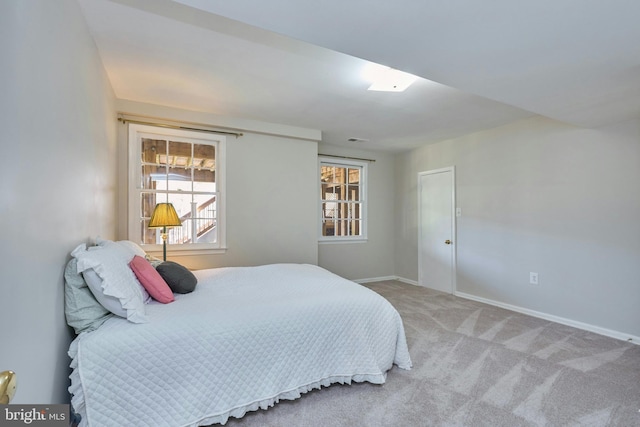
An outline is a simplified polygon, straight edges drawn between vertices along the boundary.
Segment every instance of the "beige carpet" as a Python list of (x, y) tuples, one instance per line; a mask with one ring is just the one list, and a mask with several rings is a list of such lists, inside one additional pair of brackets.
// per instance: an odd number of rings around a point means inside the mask
[(414, 367), (410, 372), (395, 368), (390, 371), (384, 385), (359, 384), (337, 385), (308, 393), (295, 401), (282, 401), (268, 410), (249, 413), (243, 419), (232, 419), (226, 424), (233, 427), (344, 426), (617, 426), (640, 426), (640, 346), (635, 345), (554, 323), (395, 281), (384, 281), (365, 285), (384, 296), (397, 308), (403, 319)]

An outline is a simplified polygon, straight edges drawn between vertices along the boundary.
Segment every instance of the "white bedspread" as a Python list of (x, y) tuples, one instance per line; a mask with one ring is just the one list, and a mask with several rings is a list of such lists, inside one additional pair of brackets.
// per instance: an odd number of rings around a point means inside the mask
[(68, 354), (72, 357), (71, 392), (73, 409), (82, 416), (82, 426), (195, 426), (226, 422), (230, 416), (241, 417), (248, 411), (270, 407), (281, 399), (293, 399), (310, 390), (335, 383), (362, 382), (383, 383), (392, 364), (408, 370), (411, 365), (401, 318), (389, 302), (373, 291), (312, 265), (278, 264), (269, 266), (226, 268), (196, 271), (198, 284), (194, 293), (176, 296), (176, 301), (167, 305), (152, 303), (145, 307), (150, 323), (134, 324), (120, 317), (111, 318), (96, 331), (80, 334), (72, 343)]

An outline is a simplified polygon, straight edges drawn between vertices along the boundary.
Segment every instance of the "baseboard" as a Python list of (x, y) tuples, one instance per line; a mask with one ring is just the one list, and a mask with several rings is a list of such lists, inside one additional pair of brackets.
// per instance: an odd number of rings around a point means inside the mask
[(585, 323), (533, 310), (473, 295), (462, 292), (455, 292), (454, 295), (463, 298), (492, 305), (512, 311), (524, 314), (562, 324), (591, 332), (617, 339), (635, 344), (640, 345), (640, 337), (608, 329)]
[(385, 276), (383, 277), (369, 278), (353, 280), (355, 282), (360, 284), (367, 283), (382, 281), (394, 280), (398, 280), (396, 276)]
[(360, 284), (367, 283), (382, 281), (394, 280), (413, 285), (418, 286), (418, 283), (415, 281), (403, 278), (396, 276), (387, 276), (383, 277), (369, 278), (353, 280), (355, 282)]
[(396, 276), (395, 279), (396, 280), (397, 280), (404, 283), (409, 284), (416, 286), (420, 286), (417, 281), (412, 280)]
[[(640, 337), (613, 330), (608, 329), (562, 317), (517, 306), (461, 292), (457, 291), (453, 295), (463, 298), (506, 309), (512, 311), (524, 314), (587, 331), (635, 344), (640, 346)], [(408, 284), (416, 286), (420, 286), (417, 281), (412, 280), (396, 276), (388, 276), (383, 277), (353, 280), (357, 283), (366, 283), (389, 280), (396, 280)]]

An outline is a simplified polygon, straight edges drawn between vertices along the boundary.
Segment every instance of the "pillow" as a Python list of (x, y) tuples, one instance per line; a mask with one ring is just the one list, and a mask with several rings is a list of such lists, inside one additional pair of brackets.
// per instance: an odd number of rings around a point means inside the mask
[(106, 241), (100, 246), (96, 246), (84, 251), (74, 251), (73, 255), (77, 260), (77, 271), (83, 273), (88, 286), (98, 301), (106, 308), (113, 313), (125, 318), (134, 323), (143, 323), (147, 321), (144, 306), (144, 297), (142, 291), (142, 286), (138, 281), (128, 265), (133, 257), (128, 250), (121, 245)]
[(154, 269), (163, 262), (163, 260), (152, 256), (147, 254), (145, 257), (146, 260), (150, 262), (150, 263), (154, 268)]
[(181, 265), (171, 261), (165, 261), (156, 267), (157, 271), (166, 282), (173, 292), (183, 294), (192, 292), (195, 288), (197, 281), (196, 277), (187, 269)]
[(134, 256), (139, 256), (144, 258), (146, 255), (146, 253), (139, 245), (132, 241), (127, 240), (124, 240), (120, 241), (116, 241), (115, 243), (122, 246), (123, 247), (129, 251)]
[[(139, 245), (132, 241), (126, 240), (118, 241), (114, 242), (109, 240), (105, 240), (98, 237), (96, 239), (96, 245), (102, 247), (108, 244), (114, 243), (121, 246), (125, 250), (130, 254), (131, 259), (136, 256), (146, 257), (146, 253)], [(145, 288), (141, 284), (140, 288), (143, 295), (143, 299), (146, 304), (152, 299)]]
[(161, 276), (151, 264), (143, 257), (136, 255), (129, 264), (130, 267), (139, 281), (151, 296), (154, 299), (162, 303), (166, 304), (174, 301), (173, 292)]
[(104, 308), (113, 314), (122, 317), (127, 318), (127, 311), (122, 306), (122, 304), (118, 298), (114, 296), (104, 294), (102, 286), (103, 286), (103, 281), (96, 273), (93, 269), (89, 269), (82, 272), (82, 276), (94, 297), (102, 306)]
[[(65, 285), (65, 315), (68, 325), (74, 328), (76, 334), (83, 332), (88, 332), (96, 329), (109, 318), (114, 315), (98, 302), (88, 287), (81, 274), (77, 273), (77, 259), (73, 258), (67, 264), (64, 271)], [(81, 250), (86, 250), (86, 246), (83, 243)]]

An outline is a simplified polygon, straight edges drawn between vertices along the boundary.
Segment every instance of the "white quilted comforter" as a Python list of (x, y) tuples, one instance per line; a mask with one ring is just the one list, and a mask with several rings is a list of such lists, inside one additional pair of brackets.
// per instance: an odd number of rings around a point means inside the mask
[(295, 399), (307, 391), (334, 383), (369, 382), (383, 384), (393, 364), (408, 370), (411, 365), (401, 318), (387, 300), (370, 290), (313, 265), (278, 264), (269, 266), (225, 268), (195, 271), (199, 283), (192, 294), (176, 295), (176, 301), (167, 305), (152, 303), (146, 306), (149, 323), (134, 324), (120, 317), (112, 317), (96, 331), (80, 334), (72, 343), (68, 354), (72, 357), (71, 391), (73, 408), (82, 418), (81, 426), (196, 426), (227, 422), (230, 416), (241, 417), (248, 411), (268, 408), (281, 399)]

